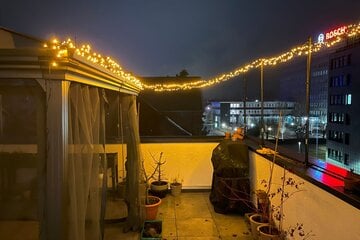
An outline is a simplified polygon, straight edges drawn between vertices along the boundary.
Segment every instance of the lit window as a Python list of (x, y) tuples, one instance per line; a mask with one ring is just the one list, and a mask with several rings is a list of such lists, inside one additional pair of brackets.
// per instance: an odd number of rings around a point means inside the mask
[(237, 118), (234, 116), (230, 116), (230, 122), (232, 123), (236, 123), (237, 122)]
[(352, 99), (352, 95), (350, 94), (345, 95), (347, 96), (346, 105), (351, 105)]

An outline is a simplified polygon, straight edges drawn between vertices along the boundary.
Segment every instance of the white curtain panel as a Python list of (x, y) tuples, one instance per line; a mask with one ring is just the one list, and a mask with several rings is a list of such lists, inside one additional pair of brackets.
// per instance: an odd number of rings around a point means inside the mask
[(100, 155), (104, 153), (103, 144), (100, 142), (103, 124), (101, 124), (101, 110), (100, 89), (75, 83), (71, 83), (69, 97), (69, 156), (67, 163), (68, 194), (68, 222), (67, 220), (68, 239), (84, 240), (101, 239), (100, 228), (101, 190), (101, 184), (99, 183), (100, 175)]

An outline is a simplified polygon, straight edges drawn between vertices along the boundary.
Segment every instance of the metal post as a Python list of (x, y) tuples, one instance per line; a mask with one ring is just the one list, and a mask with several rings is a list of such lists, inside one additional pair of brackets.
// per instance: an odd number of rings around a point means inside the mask
[(68, 136), (69, 102), (69, 93), (70, 81), (46, 80), (46, 127), (47, 141), (46, 145), (47, 149), (46, 156), (46, 184), (45, 219), (44, 228), (46, 239), (57, 240), (65, 239), (68, 233), (66, 209), (67, 209), (67, 191), (68, 179), (67, 175), (68, 155)]
[(247, 96), (247, 84), (245, 76), (244, 78), (244, 92), (243, 103), (243, 107), (244, 115), (243, 113), (244, 119), (244, 135), (246, 135), (247, 129), (247, 120), (246, 116), (247, 118), (246, 111), (246, 104), (247, 100), (246, 102), (247, 98), (246, 100)]
[(305, 142), (305, 165), (308, 166), (309, 164), (309, 148), (308, 144), (309, 136), (309, 122), (310, 102), (310, 76), (311, 70), (310, 72), (311, 66), (311, 61), (312, 41), (311, 37), (309, 37), (308, 44), (308, 53), (307, 60), (306, 79), (306, 123)]
[(264, 130), (265, 132), (264, 125), (264, 115), (263, 117), (264, 111), (264, 78), (263, 73), (264, 71), (263, 66), (263, 62), (262, 60), (260, 70), (261, 72), (260, 85), (261, 94), (260, 92), (261, 98), (261, 113), (260, 126), (261, 142), (261, 146), (264, 146)]

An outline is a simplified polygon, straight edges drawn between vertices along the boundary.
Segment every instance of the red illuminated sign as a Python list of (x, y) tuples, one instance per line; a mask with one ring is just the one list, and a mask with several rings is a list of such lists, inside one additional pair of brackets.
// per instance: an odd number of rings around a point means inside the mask
[(345, 26), (341, 26), (343, 27), (340, 27), (325, 33), (325, 39), (328, 40), (338, 36), (342, 35), (346, 33), (347, 27)]

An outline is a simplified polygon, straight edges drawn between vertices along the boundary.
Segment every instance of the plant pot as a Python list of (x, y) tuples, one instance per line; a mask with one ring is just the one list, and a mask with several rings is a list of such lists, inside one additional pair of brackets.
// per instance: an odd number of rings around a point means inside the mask
[(268, 220), (263, 215), (259, 214), (254, 214), (250, 216), (250, 223), (251, 231), (252, 235), (255, 240), (259, 239), (259, 233), (257, 229), (259, 225), (266, 223), (268, 223)]
[(269, 224), (262, 224), (257, 227), (257, 231), (259, 232), (259, 240), (280, 240), (280, 233), (277, 228), (274, 227)]
[(155, 181), (150, 184), (151, 192), (154, 195), (160, 198), (164, 198), (166, 195), (168, 191), (168, 182), (164, 181)]
[(141, 240), (161, 240), (162, 238), (162, 221), (160, 220), (157, 220), (153, 221), (145, 221), (141, 232)]
[(145, 219), (148, 220), (154, 220), (156, 219), (159, 206), (161, 203), (161, 199), (155, 196), (148, 196), (147, 202), (145, 205), (145, 210), (146, 214)]
[(180, 183), (172, 183), (170, 184), (171, 194), (176, 197), (180, 195), (181, 193), (182, 188), (182, 184)]
[(155, 181), (151, 183), (151, 190), (156, 191), (161, 191), (168, 190), (168, 182), (166, 181)]

